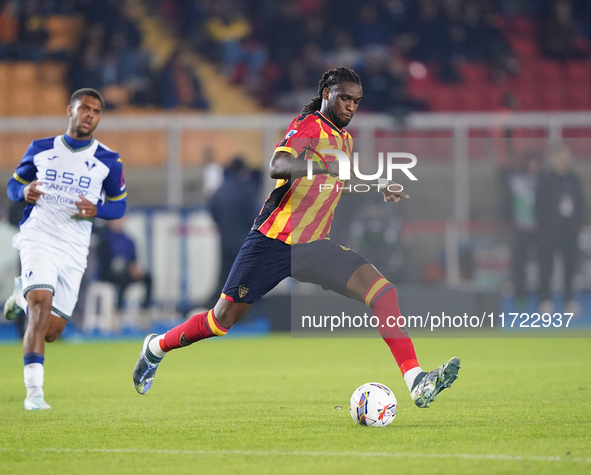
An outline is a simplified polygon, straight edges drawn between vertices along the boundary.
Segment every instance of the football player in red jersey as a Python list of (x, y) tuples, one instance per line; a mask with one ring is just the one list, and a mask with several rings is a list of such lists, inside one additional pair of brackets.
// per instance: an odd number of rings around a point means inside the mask
[[(151, 387), (157, 367), (168, 351), (214, 336), (223, 336), (246, 312), (252, 303), (263, 296), (288, 276), (304, 282), (311, 282), (350, 298), (363, 302), (371, 308), (373, 314), (384, 324), (389, 316), (400, 317), (396, 289), (364, 256), (335, 243), (328, 237), (333, 214), (346, 185), (339, 177), (339, 164), (335, 154), (323, 154), (321, 150), (332, 149), (351, 155), (353, 138), (344, 130), (354, 116), (362, 97), (362, 88), (358, 75), (350, 69), (341, 67), (325, 72), (319, 83), (318, 94), (291, 123), (284, 138), (277, 146), (270, 162), (270, 176), (278, 181), (276, 187), (269, 195), (234, 263), (220, 297), (213, 309), (193, 317), (162, 335), (151, 334), (146, 337), (133, 373), (134, 384), (138, 393), (145, 394)], [(459, 358), (452, 358), (431, 372), (424, 372), (419, 365), (412, 342), (405, 328), (393, 327), (382, 333), (401, 371), (415, 404), (419, 407), (428, 407), (440, 391), (448, 387), (455, 381), (460, 365)], [(387, 201), (397, 202), (409, 196), (381, 178), (376, 183)], [(308, 178), (308, 158), (322, 157), (312, 163), (312, 180)]]

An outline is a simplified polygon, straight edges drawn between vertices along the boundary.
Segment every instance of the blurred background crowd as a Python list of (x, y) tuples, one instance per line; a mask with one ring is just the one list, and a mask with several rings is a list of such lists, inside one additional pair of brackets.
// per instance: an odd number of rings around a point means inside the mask
[(191, 59), (192, 51), (216, 66), (222, 78), (241, 87), (264, 108), (294, 111), (316, 93), (318, 77), (326, 70), (337, 65), (351, 67), (360, 73), (364, 87), (363, 111), (403, 114), (415, 110), (552, 110), (591, 107), (589, 93), (578, 91), (591, 74), (585, 62), (591, 51), (591, 5), (585, 0), (323, 0), (256, 0), (147, 0), (141, 4), (153, 18), (160, 18), (174, 42), (158, 52), (148, 46), (156, 33), (153, 27), (142, 25), (133, 9), (134, 2), (78, 0), (2, 0), (0, 12), (0, 60), (61, 61), (68, 66), (67, 83), (71, 91), (83, 85), (107, 89), (111, 107), (125, 104), (171, 108), (181, 105), (204, 110), (210, 106), (198, 71)]

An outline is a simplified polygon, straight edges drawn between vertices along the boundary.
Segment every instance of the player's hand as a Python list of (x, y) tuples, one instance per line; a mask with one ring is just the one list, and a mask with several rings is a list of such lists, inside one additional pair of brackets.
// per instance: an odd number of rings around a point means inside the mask
[(23, 192), (23, 196), (26, 202), (34, 204), (38, 201), (41, 196), (45, 194), (45, 193), (39, 190), (38, 191), (38, 187), (43, 184), (35, 180), (24, 187)]
[(97, 207), (91, 202), (83, 196), (79, 194), (80, 201), (75, 203), (78, 209), (78, 213), (72, 217), (82, 219), (92, 219), (97, 213)]
[(402, 186), (398, 184), (393, 182), (389, 182), (388, 187), (387, 187), (381, 191), (384, 195), (384, 201), (387, 202), (392, 201), (396, 203), (403, 199), (407, 199), (410, 197), (402, 191)]

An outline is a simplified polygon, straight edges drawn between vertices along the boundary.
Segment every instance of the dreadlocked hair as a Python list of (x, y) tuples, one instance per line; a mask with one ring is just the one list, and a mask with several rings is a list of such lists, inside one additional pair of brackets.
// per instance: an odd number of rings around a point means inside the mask
[(351, 69), (344, 67), (340, 67), (338, 68), (332, 69), (324, 73), (318, 85), (318, 96), (311, 99), (311, 102), (304, 107), (302, 113), (307, 114), (313, 113), (320, 110), (322, 101), (322, 95), (325, 88), (329, 88), (337, 84), (345, 82), (350, 82), (361, 85), (360, 77)]

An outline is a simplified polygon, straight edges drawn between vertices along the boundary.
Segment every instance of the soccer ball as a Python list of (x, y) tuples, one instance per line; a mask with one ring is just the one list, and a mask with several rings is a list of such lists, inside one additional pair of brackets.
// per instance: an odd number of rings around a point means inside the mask
[(363, 425), (384, 427), (390, 424), (394, 419), (397, 413), (397, 401), (393, 392), (386, 386), (379, 383), (374, 382), (364, 384), (355, 390), (350, 399), (350, 413), (354, 421)]

